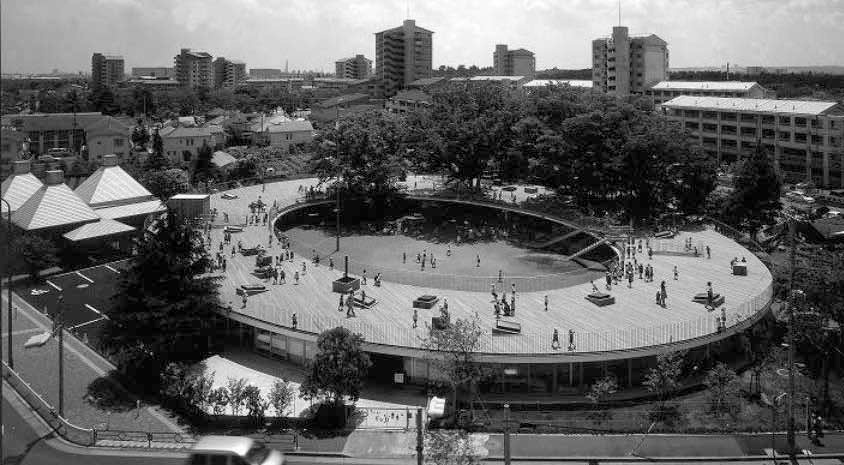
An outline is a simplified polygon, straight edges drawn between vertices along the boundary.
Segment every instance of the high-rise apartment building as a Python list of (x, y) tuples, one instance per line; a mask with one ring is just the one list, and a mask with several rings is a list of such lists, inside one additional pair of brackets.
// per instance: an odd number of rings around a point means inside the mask
[(214, 88), (233, 88), (245, 82), (247, 77), (246, 70), (246, 66), (244, 62), (237, 60), (226, 59), (225, 57), (219, 57), (213, 62), (214, 78)]
[(535, 74), (535, 60), (534, 53), (528, 50), (522, 48), (513, 50), (508, 50), (508, 46), (504, 44), (497, 44), (493, 56), (493, 64), (495, 75), (502, 76), (520, 76), (533, 77)]
[(211, 88), (214, 84), (214, 72), (212, 62), (212, 56), (205, 52), (195, 52), (186, 48), (180, 49), (180, 54), (174, 57), (174, 68), (175, 79), (179, 82), (181, 86), (195, 88), (206, 87)]
[(432, 76), (432, 31), (416, 26), (415, 21), (409, 19), (404, 21), (402, 26), (376, 33), (376, 60), (375, 77), (381, 81), (380, 89), (384, 97), (390, 97), (396, 94), (399, 89), (418, 79)]
[(281, 69), (255, 68), (251, 68), (249, 71), (249, 79), (261, 80), (276, 79), (282, 79), (282, 73)]
[(632, 94), (641, 94), (654, 84), (668, 79), (668, 69), (669, 57), (667, 43), (656, 35), (630, 36), (627, 27), (618, 26), (613, 28), (612, 36), (593, 40), (592, 45), (593, 71), (593, 90), (622, 97)]
[(94, 53), (92, 56), (92, 78), (91, 82), (93, 87), (112, 87), (124, 79), (124, 60), (122, 56), (114, 56), (104, 55), (100, 53)]
[(336, 78), (359, 79), (368, 79), (372, 73), (372, 60), (365, 58), (364, 55), (359, 54), (353, 57), (344, 58), (335, 62), (336, 68)]

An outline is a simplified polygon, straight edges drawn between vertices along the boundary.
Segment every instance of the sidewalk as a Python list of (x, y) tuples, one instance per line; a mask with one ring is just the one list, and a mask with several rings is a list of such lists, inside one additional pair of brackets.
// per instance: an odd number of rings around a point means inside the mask
[[(126, 407), (118, 411), (101, 408), (88, 401), (89, 387), (93, 382), (103, 383), (114, 366), (88, 347), (65, 331), (64, 368), (64, 417), (81, 428), (116, 429), (136, 431), (177, 432), (184, 431), (169, 415), (154, 407), (141, 405), (141, 409)], [(51, 338), (44, 346), (26, 349), (23, 344), (32, 336), (53, 330), (50, 319), (33, 308), (13, 292), (13, 348), (14, 368), (24, 380), (50, 404), (58, 410), (58, 377), (58, 343), (56, 338)], [(7, 304), (5, 288), (2, 297), (2, 311), (0, 315), (4, 325), (7, 321)], [(2, 352), (4, 360), (8, 360), (6, 327), (2, 335)]]

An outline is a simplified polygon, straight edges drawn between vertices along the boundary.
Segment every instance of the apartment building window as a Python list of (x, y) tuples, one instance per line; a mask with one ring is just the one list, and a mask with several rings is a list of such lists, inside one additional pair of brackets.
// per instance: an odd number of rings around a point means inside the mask
[(709, 123), (705, 123), (704, 122), (703, 127), (704, 132), (713, 133), (717, 133), (718, 128), (717, 124)]
[(813, 119), (811, 121), (811, 127), (814, 128), (820, 128), (822, 129), (824, 127), (823, 120)]
[(703, 114), (703, 118), (708, 119), (717, 119), (718, 115), (717, 116), (717, 112), (708, 111), (704, 111)]
[(802, 117), (795, 117), (794, 121), (796, 126), (801, 127), (806, 127), (807, 122), (806, 118)]
[(786, 131), (779, 131), (779, 133), (778, 140), (783, 141), (789, 141), (791, 140), (790, 135), (790, 133)]
[(722, 112), (721, 115), (721, 120), (728, 121), (736, 121), (736, 114), (734, 113), (730, 113)]
[(123, 147), (124, 143), (124, 139), (122, 138), (115, 138), (113, 142), (113, 145), (116, 147)]
[(840, 147), (841, 145), (841, 140), (843, 140), (839, 137), (831, 136), (829, 136), (829, 145), (833, 147)]
[(757, 119), (756, 115), (752, 114), (742, 114), (741, 117), (741, 121), (744, 123), (756, 123)]
[(715, 148), (717, 145), (717, 139), (715, 138), (703, 138), (702, 144), (703, 142), (704, 147), (711, 148)]
[(807, 134), (803, 133), (795, 133), (794, 136), (794, 141), (800, 143), (805, 143), (807, 140)]
[(751, 127), (742, 127), (741, 129), (741, 133), (742, 137), (755, 137), (756, 135), (756, 129)]
[(771, 115), (763, 115), (762, 118), (762, 123), (765, 124), (774, 124), (775, 122), (775, 117)]
[(685, 123), (685, 128), (691, 130), (696, 130), (700, 127), (699, 126), (698, 122), (692, 121), (688, 121), (686, 122)]
[(791, 118), (786, 116), (781, 116), (779, 119), (779, 124), (781, 125), (785, 125), (790, 126), (791, 124)]
[(690, 118), (697, 118), (699, 114), (700, 113), (696, 110), (685, 110), (684, 115), (685, 113), (685, 117)]
[(770, 129), (763, 129), (762, 132), (762, 138), (765, 139), (774, 139), (775, 137), (775, 131)]
[(811, 143), (814, 145), (822, 145), (823, 143), (823, 136), (817, 135), (812, 135), (811, 138)]
[(733, 135), (737, 134), (736, 126), (726, 125), (722, 125), (721, 128), (721, 133), (724, 134), (729, 135)]
[(737, 147), (737, 141), (729, 139), (725, 139), (724, 141), (723, 139), (721, 144), (722, 148), (732, 149), (736, 149)]

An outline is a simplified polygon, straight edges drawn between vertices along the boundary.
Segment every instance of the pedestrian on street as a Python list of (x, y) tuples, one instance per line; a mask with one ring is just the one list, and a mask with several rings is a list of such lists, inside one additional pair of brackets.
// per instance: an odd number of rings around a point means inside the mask
[(295, 272), (294, 273), (294, 284), (297, 285), (299, 284), (299, 272), (297, 271)]
[(546, 312), (548, 311), (549, 303), (548, 295), (545, 295), (544, 298), (544, 309)]
[(334, 269), (334, 264), (333, 257), (329, 257), (329, 269), (332, 270)]
[(246, 308), (248, 299), (246, 290), (244, 288), (242, 296), (242, 307), (240, 308)]
[(338, 308), (338, 312), (342, 312), (344, 307), (344, 301), (343, 294), (340, 294), (339, 299)]
[(406, 252), (403, 252), (402, 255), (403, 264), (407, 263), (406, 262)]
[(705, 248), (706, 253), (707, 257), (707, 259), (710, 259), (711, 257), (711, 253), (710, 246), (707, 245)]
[(678, 275), (679, 275), (677, 266), (675, 265), (674, 264), (673, 271), (674, 280), (678, 280)]
[(418, 310), (414, 308), (412, 318), (412, 328), (417, 328), (418, 324)]
[(495, 286), (495, 284), (491, 284), (491, 294), (493, 298), (493, 301), (497, 301), (497, 294)]
[(297, 329), (298, 322), (297, 315), (298, 314), (294, 313), (292, 315), (291, 321), (292, 319), (292, 327), (294, 330)]
[(499, 269), (498, 274), (498, 281), (499, 283), (503, 282), (503, 273), (501, 269)]
[(478, 253), (476, 256), (476, 267), (480, 267), (480, 258)]
[(280, 281), (282, 284), (286, 283), (286, 274), (283, 268), (279, 267), (279, 277)]
[(367, 275), (366, 269), (363, 269), (362, 274), (362, 284), (365, 285), (367, 284), (367, 278), (366, 273)]
[(554, 328), (552, 336), (552, 342), (551, 346), (553, 350), (559, 350), (560, 346), (558, 330)]

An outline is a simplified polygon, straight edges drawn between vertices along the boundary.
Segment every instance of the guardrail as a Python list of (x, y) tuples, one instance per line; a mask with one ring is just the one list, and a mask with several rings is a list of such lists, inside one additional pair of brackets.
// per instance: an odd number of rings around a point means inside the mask
[(2, 373), (3, 377), (43, 420), (51, 426), (60, 436), (73, 443), (83, 446), (90, 446), (95, 444), (95, 437), (94, 430), (79, 427), (71, 423), (66, 419), (58, 415), (56, 409), (39, 394), (16, 372), (9, 367), (4, 361), (2, 364)]

